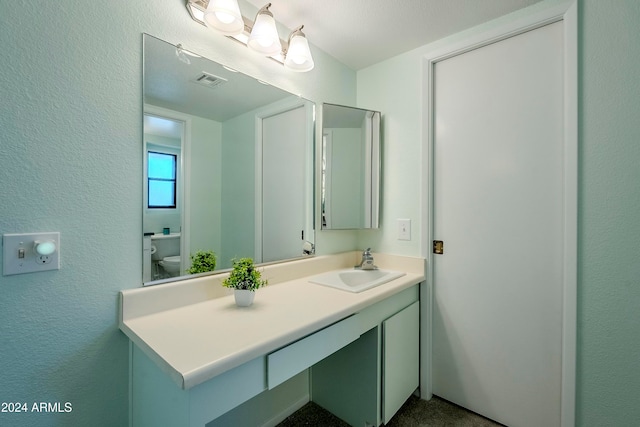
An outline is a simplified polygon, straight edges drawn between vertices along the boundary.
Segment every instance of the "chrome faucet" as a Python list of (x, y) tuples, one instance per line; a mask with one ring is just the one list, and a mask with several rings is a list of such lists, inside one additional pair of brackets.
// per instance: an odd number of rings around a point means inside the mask
[(374, 263), (374, 259), (370, 251), (371, 249), (372, 248), (367, 248), (364, 252), (363, 250), (361, 263), (358, 265), (354, 266), (355, 269), (370, 270), (375, 270), (378, 268)]

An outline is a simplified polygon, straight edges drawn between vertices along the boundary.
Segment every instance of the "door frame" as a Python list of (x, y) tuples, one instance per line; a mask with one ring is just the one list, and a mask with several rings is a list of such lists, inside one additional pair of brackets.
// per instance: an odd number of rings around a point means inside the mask
[[(564, 130), (563, 236), (564, 254), (562, 330), (562, 375), (561, 398), (561, 426), (575, 426), (576, 376), (577, 294), (578, 141), (578, 25), (577, 0), (571, 0), (564, 3), (533, 12), (513, 13), (515, 17), (502, 24), (476, 27), (469, 36), (427, 53), (422, 59), (422, 105), (424, 113), (421, 129), (423, 139), (421, 189), (421, 211), (427, 214), (421, 216), (421, 252), (429, 267), (433, 265), (431, 243), (435, 237), (433, 227), (434, 175), (434, 111), (433, 98), (435, 65), (441, 61), (549, 24), (562, 21), (564, 25)], [(421, 286), (422, 309), (420, 390), (422, 399), (432, 398), (432, 356), (433, 268), (427, 268), (426, 280)]]
[(323, 171), (324, 177), (324, 186), (321, 185), (321, 191), (324, 187), (324, 191), (323, 198), (321, 195), (321, 202), (322, 208), (320, 209), (322, 221), (321, 228), (331, 229), (332, 223), (332, 217), (331, 213), (332, 205), (331, 201), (332, 189), (332, 167), (331, 167), (333, 151), (333, 130), (322, 129), (322, 142), (325, 166)]
[[(181, 160), (179, 177), (181, 181), (180, 188), (182, 195), (180, 242), (181, 275), (191, 266), (190, 253), (190, 227), (191, 205), (191, 181), (190, 174), (186, 172), (191, 169), (191, 151), (192, 129), (192, 118), (190, 115), (145, 103), (143, 106), (143, 116), (146, 114), (162, 117), (176, 121), (180, 121), (184, 123), (181, 150)], [(143, 151), (146, 145), (143, 144)]]

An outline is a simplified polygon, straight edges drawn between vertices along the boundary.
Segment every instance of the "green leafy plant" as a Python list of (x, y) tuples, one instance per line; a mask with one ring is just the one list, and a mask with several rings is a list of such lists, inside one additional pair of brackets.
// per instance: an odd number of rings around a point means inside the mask
[(187, 272), (190, 274), (195, 274), (199, 273), (208, 272), (215, 270), (216, 264), (216, 256), (214, 252), (210, 251), (198, 250), (195, 254), (190, 255), (191, 261), (191, 266)]
[(241, 258), (239, 259), (233, 260), (233, 269), (229, 277), (223, 281), (222, 285), (228, 288), (254, 291), (263, 286), (267, 285), (267, 280), (261, 280), (261, 274), (255, 267), (252, 258)]

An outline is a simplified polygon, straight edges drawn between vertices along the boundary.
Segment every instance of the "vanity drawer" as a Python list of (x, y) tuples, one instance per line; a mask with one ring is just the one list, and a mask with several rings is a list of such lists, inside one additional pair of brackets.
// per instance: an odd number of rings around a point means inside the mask
[(268, 388), (271, 389), (304, 370), (312, 366), (316, 363), (359, 338), (360, 334), (359, 322), (356, 314), (291, 344), (267, 356), (267, 378)]

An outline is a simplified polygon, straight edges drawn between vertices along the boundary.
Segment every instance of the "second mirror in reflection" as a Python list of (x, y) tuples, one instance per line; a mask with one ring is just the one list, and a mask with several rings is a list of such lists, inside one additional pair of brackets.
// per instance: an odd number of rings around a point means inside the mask
[(380, 168), (380, 112), (339, 105), (324, 103), (322, 109), (322, 227), (326, 229), (357, 229), (378, 228)]

